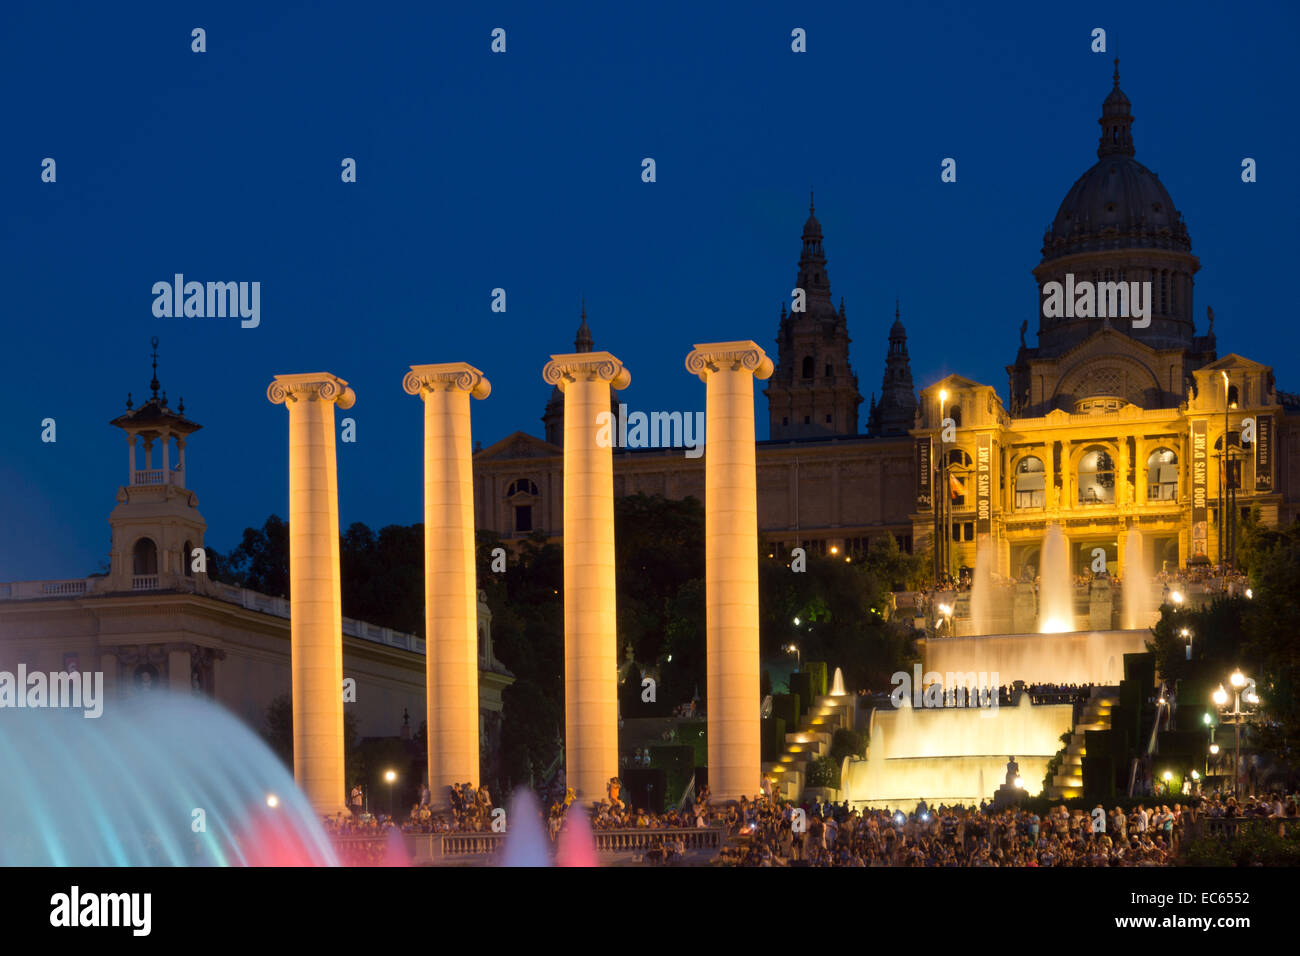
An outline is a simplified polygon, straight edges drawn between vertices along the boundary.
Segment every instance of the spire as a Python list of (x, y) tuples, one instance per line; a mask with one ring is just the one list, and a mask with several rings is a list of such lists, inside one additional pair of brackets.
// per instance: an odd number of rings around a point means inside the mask
[(158, 356), (157, 349), (159, 342), (158, 336), (151, 337), (151, 344), (153, 349), (152, 356), (152, 365), (153, 373), (151, 382), (152, 400), (157, 401), (160, 384), (157, 375), (157, 360)]
[(575, 338), (575, 351), (581, 353), (586, 352), (590, 352), (594, 350), (593, 338), (587, 322), (585, 307), (585, 297), (583, 297), (581, 307), (581, 322)]
[(812, 186), (810, 186), (810, 217), (814, 216), (815, 212), (814, 191)]
[(895, 311), (895, 320), (889, 332), (889, 342), (882, 384), (880, 402), (876, 404), (868, 424), (869, 433), (874, 437), (899, 436), (906, 435), (912, 426), (917, 406), (906, 343), (906, 332), (901, 319), (901, 304), (896, 298)]
[(1097, 153), (1099, 158), (1116, 155), (1134, 156), (1135, 152), (1131, 132), (1133, 121), (1130, 101), (1119, 87), (1119, 61), (1118, 56), (1114, 62), (1113, 88), (1104, 100), (1102, 115), (1099, 121), (1102, 131)]
[(829, 278), (826, 269), (826, 259), (824, 254), (822, 229), (814, 213), (813, 195), (810, 189), (810, 214), (804, 225), (802, 235), (802, 248), (796, 285), (806, 291), (806, 311), (810, 314), (834, 314), (835, 310), (831, 299)]

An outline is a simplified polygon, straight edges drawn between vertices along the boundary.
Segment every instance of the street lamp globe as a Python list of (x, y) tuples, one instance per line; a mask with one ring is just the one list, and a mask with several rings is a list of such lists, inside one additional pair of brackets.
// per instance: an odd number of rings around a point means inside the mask
[(1221, 707), (1227, 704), (1227, 693), (1221, 684), (1218, 689), (1213, 693), (1212, 698), (1215, 704)]
[(1246, 678), (1239, 669), (1233, 672), (1229, 679), (1233, 687), (1239, 690), (1246, 685), (1247, 681)]

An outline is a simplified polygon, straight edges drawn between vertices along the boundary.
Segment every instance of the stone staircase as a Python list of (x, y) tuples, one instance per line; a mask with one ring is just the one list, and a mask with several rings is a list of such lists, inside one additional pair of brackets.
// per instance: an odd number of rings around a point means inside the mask
[(840, 728), (853, 729), (856, 696), (849, 694), (836, 696), (828, 695), (817, 697), (795, 731), (787, 732), (783, 749), (777, 760), (763, 762), (762, 771), (772, 775), (777, 795), (787, 799), (798, 800), (803, 792), (809, 763), (813, 758), (829, 755), (835, 730)]
[(1118, 702), (1118, 687), (1095, 687), (1084, 707), (1079, 721), (1074, 728), (1063, 760), (1048, 789), (1048, 795), (1052, 800), (1080, 797), (1083, 793), (1082, 758), (1085, 754), (1085, 732), (1091, 730), (1109, 730), (1111, 725), (1110, 712)]

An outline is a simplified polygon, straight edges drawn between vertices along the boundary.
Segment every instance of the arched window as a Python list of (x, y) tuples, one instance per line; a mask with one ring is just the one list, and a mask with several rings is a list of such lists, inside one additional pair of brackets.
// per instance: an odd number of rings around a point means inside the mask
[(1238, 405), (1239, 399), (1239, 393), (1238, 388), (1234, 383), (1228, 387), (1228, 403), (1230, 408), (1234, 408)]
[(1106, 449), (1095, 447), (1087, 450), (1080, 461), (1078, 472), (1078, 502), (1083, 505), (1101, 505), (1114, 503), (1115, 485), (1114, 465), (1113, 460)]
[(139, 538), (133, 547), (132, 557), (133, 575), (140, 576), (158, 575), (157, 548), (155, 544), (149, 537)]
[(802, 377), (805, 379), (810, 379), (814, 377), (814, 360), (812, 356), (807, 356), (803, 359), (802, 366)]
[(1178, 461), (1175, 452), (1167, 448), (1159, 448), (1152, 452), (1147, 461), (1148, 483), (1148, 501), (1173, 501), (1177, 499), (1178, 489)]
[(519, 494), (533, 496), (539, 496), (538, 486), (529, 479), (517, 479), (511, 483), (507, 490), (506, 497), (512, 497)]
[(186, 576), (193, 577), (193, 552), (194, 548), (192, 542), (188, 540), (184, 544), (184, 550), (182, 556), (183, 571)]
[(1045, 469), (1041, 459), (1034, 456), (1026, 456), (1019, 461), (1016, 467), (1014, 492), (1015, 496), (1014, 507), (1018, 509), (1043, 508), (1045, 504)]
[(825, 376), (828, 378), (832, 377), (833, 372), (833, 368), (832, 364), (828, 363), (825, 366)]
[(947, 409), (947, 417), (951, 418), (956, 427), (961, 427), (962, 423), (962, 413), (959, 405), (953, 405)]

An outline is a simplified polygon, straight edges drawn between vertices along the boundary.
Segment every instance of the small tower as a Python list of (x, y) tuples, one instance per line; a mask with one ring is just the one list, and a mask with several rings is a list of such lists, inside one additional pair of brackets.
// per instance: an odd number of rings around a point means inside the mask
[(169, 408), (165, 390), (160, 397), (157, 373), (157, 337), (153, 337), (151, 396), (136, 409), (128, 393), (127, 410), (109, 423), (125, 431), (128, 445), (128, 482), (117, 491), (117, 505), (111, 513), (112, 545), (109, 587), (112, 591), (194, 589), (196, 580), (207, 576), (193, 574), (192, 551), (202, 548), (206, 523), (197, 508), (197, 495), (186, 487), (186, 438), (202, 426), (184, 417), (183, 397), (175, 411)]
[(906, 342), (906, 332), (901, 319), (901, 311), (896, 300), (895, 320), (889, 332), (889, 345), (881, 393), (881, 401), (871, 409), (868, 424), (868, 431), (874, 437), (887, 437), (906, 436), (914, 425), (915, 414), (918, 406), (914, 388)]
[(805, 312), (786, 312), (784, 301), (781, 308), (776, 369), (765, 391), (769, 405), (769, 438), (782, 439), (858, 434), (859, 406), (863, 400), (850, 364), (846, 313), (842, 298), (838, 312), (833, 304), (821, 229), (810, 194), (810, 213), (804, 225), (796, 286), (804, 290)]
[[(563, 447), (564, 398), (557, 385), (548, 401), (542, 419), (544, 425), (546, 442)], [(581, 307), (581, 322), (575, 338), (574, 351), (581, 353), (594, 351), (594, 340), (587, 322), (584, 297)]]

